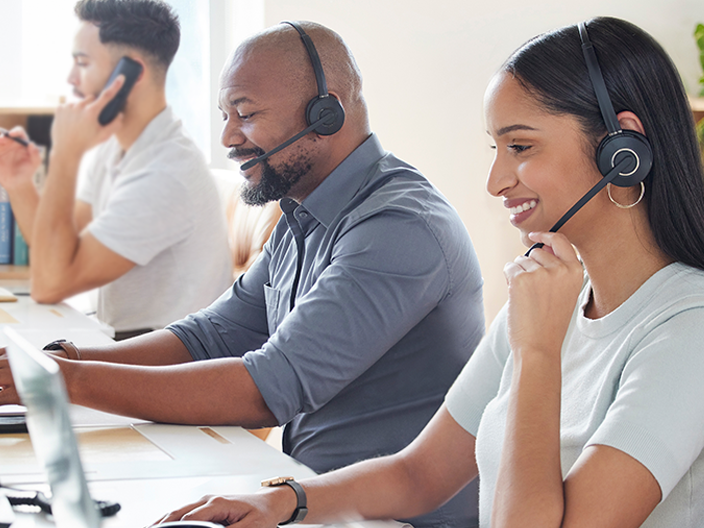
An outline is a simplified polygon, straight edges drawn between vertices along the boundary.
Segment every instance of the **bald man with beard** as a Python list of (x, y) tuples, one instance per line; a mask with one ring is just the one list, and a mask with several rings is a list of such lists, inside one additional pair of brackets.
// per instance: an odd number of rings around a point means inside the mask
[[(117, 414), (170, 423), (242, 425), (251, 428), (285, 424), (283, 450), (320, 473), (363, 459), (396, 452), (412, 441), (442, 403), (445, 393), (484, 334), (481, 274), (469, 236), (452, 205), (417, 170), (385, 151), (370, 129), (359, 70), (347, 46), (336, 33), (315, 23), (301, 22), (319, 52), (331, 96), (339, 100), (347, 115), (341, 130), (331, 135), (310, 134), (245, 171), (244, 201), (257, 205), (278, 199), (285, 213), (257, 261), (223, 296), (207, 308), (161, 330), (107, 347), (77, 349), (67, 343), (53, 356), (62, 369), (72, 402)], [(318, 93), (311, 61), (296, 29), (283, 23), (248, 39), (235, 52), (220, 77), (219, 105), (225, 122), (221, 142), (231, 150), (229, 156), (242, 164), (270, 150), (306, 128), (305, 108)], [(467, 525), (469, 515), (466, 497), (458, 497), (433, 514), (412, 521), (414, 525)], [(0, 404), (17, 401), (7, 363), (0, 364)]]

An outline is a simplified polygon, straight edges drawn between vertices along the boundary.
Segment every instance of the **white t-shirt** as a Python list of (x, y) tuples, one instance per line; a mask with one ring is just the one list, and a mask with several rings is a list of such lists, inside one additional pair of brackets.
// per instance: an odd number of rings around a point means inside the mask
[(87, 227), (96, 239), (113, 251), (136, 264), (134, 268), (118, 279), (100, 288), (97, 317), (120, 331), (162, 327), (209, 304), (232, 284), (232, 266), (228, 248), (225, 219), (214, 180), (207, 167), (203, 156), (170, 109), (166, 108), (149, 123), (137, 140), (125, 154), (114, 137), (94, 149), (85, 157), (81, 167), (80, 183), (77, 198), (91, 205), (93, 221)]
[[(704, 272), (676, 262), (657, 272), (623, 304), (605, 317), (595, 320), (585, 318), (583, 310), (590, 297), (591, 285), (586, 279), (562, 349), (561, 461), (564, 477), (586, 446), (597, 444), (612, 446), (632, 456), (650, 470), (660, 485), (663, 499), (642, 526), (649, 528), (691, 528), (704, 526), (704, 402)], [(477, 438), (476, 456), (480, 475), (480, 527), (489, 526), (504, 433), (513, 363), (508, 343), (505, 307), (445, 398), (448, 410), (458, 423)]]

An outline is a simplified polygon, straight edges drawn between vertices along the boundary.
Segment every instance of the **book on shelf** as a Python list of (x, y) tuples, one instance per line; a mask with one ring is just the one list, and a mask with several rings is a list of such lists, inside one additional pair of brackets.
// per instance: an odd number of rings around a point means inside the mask
[(28, 246), (19, 228), (18, 222), (14, 222), (14, 236), (12, 253), (13, 253), (12, 263), (15, 265), (19, 265), (24, 266), (28, 265), (29, 255)]
[(12, 264), (12, 258), (13, 226), (13, 217), (8, 194), (4, 188), (0, 187), (0, 264)]
[[(15, 219), (11, 206), (8, 193), (1, 185), (0, 188), (0, 265), (8, 265), (27, 266), (29, 263), (29, 249), (26, 241)], [(45, 181), (47, 173), (47, 146), (38, 144), (41, 162), (32, 178), (35, 186), (40, 193)]]
[[(15, 219), (6, 190), (0, 186), (0, 264), (11, 264), (21, 266), (25, 266), (29, 264), (29, 248)], [(42, 162), (33, 176), (33, 182), (39, 191), (43, 185), (46, 178), (46, 147), (42, 145), (38, 145)]]

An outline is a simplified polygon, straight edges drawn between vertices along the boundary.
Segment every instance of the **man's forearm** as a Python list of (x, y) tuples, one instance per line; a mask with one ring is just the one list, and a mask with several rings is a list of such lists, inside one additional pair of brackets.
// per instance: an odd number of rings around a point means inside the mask
[(30, 257), (32, 264), (31, 270), (33, 287), (46, 292), (62, 282), (76, 255), (79, 242), (79, 234), (75, 225), (74, 218), (76, 181), (80, 155), (65, 153), (51, 153), (49, 172), (42, 195), (37, 207), (31, 236)]
[(39, 195), (33, 183), (30, 181), (19, 186), (7, 189), (14, 217), (27, 244), (31, 247), (34, 222), (39, 202)]
[[(86, 347), (78, 347), (78, 354), (81, 361), (99, 361), (122, 364), (148, 366), (165, 366), (191, 362), (192, 358), (187, 348), (179, 338), (168, 330), (155, 330), (155, 331), (122, 341), (100, 346)], [(77, 359), (71, 355), (68, 359)]]
[(266, 405), (254, 382), (239, 358), (224, 358), (167, 366), (147, 366), (129, 365), (92, 361), (69, 361), (57, 358), (72, 402), (107, 412), (153, 421), (182, 424), (239, 425), (247, 427), (256, 427), (276, 425), (276, 420)]

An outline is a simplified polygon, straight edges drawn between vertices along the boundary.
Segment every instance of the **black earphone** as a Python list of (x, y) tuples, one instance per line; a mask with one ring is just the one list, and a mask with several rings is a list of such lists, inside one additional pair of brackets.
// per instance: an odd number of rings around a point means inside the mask
[[(649, 142), (645, 136), (635, 131), (622, 129), (607, 90), (593, 44), (589, 39), (585, 22), (579, 22), (578, 29), (588, 72), (607, 131), (607, 135), (599, 144), (596, 151), (596, 163), (603, 178), (591, 189), (566, 213), (558, 221), (549, 231), (555, 232), (592, 198), (609, 183), (622, 187), (629, 187), (641, 183), (648, 175), (651, 169), (653, 160), (652, 149)], [(543, 243), (535, 243), (524, 255), (529, 257), (531, 250), (543, 247)]]
[(272, 155), (280, 151), (309, 133), (314, 132), (320, 135), (333, 135), (342, 128), (345, 118), (345, 113), (341, 103), (336, 97), (330, 95), (327, 90), (327, 83), (320, 59), (312, 40), (297, 22), (284, 21), (280, 23), (290, 25), (297, 31), (307, 50), (314, 72), (318, 91), (318, 95), (309, 101), (306, 108), (306, 116), (307, 128), (268, 152), (243, 164), (240, 170), (245, 171)]
[(580, 22), (578, 26), (583, 52), (591, 81), (608, 134), (600, 143), (596, 152), (597, 167), (604, 176), (614, 167), (619, 160), (625, 157), (630, 159), (631, 163), (624, 171), (617, 174), (610, 183), (622, 187), (629, 187), (638, 184), (646, 178), (652, 166), (653, 155), (649, 141), (645, 136), (635, 131), (622, 129), (620, 125), (607, 91), (593, 45), (589, 38), (585, 22)]
[(339, 100), (328, 93), (326, 79), (318, 53), (311, 39), (297, 22), (285, 21), (281, 24), (290, 24), (299, 34), (301, 39), (305, 46), (311, 61), (315, 76), (318, 90), (318, 95), (309, 101), (306, 110), (306, 119), (308, 126), (320, 121), (320, 125), (312, 130), (321, 135), (331, 135), (340, 130), (344, 122), (345, 116), (344, 110)]

